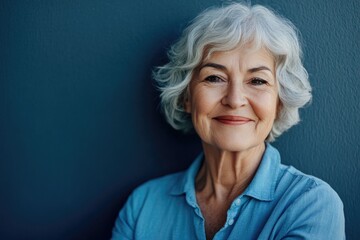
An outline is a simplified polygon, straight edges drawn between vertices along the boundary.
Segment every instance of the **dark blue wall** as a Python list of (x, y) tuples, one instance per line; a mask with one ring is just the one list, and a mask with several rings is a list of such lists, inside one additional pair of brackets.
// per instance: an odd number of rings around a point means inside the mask
[[(65, 0), (61, 1), (45, 0), (1, 0), (0, 8), (0, 239), (108, 239), (118, 211), (133, 188), (147, 179), (185, 169), (200, 150), (200, 145), (196, 136), (184, 136), (170, 129), (161, 117), (158, 107), (158, 98), (150, 76), (152, 67), (166, 62), (165, 51), (178, 36), (188, 21), (204, 8), (222, 2), (214, 0), (155, 1), (141, 0), (132, 1), (108, 0), (104, 1), (86, 0)], [(314, 99), (312, 104), (301, 112), (303, 121), (280, 138), (275, 144), (282, 153), (284, 163), (293, 165), (307, 173), (315, 175), (330, 183), (343, 200), (345, 206), (347, 239), (358, 239), (360, 235), (360, 217), (359, 142), (360, 138), (358, 93), (360, 89), (359, 0), (342, 1), (334, 0), (303, 1), (287, 0), (252, 2), (266, 4), (292, 20), (302, 33), (304, 45), (305, 65), (309, 72), (313, 88)]]

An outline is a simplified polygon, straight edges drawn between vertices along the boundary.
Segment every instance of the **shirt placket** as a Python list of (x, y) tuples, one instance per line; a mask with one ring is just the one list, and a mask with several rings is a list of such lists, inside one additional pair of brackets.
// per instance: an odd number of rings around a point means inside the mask
[(205, 226), (205, 222), (200, 209), (196, 202), (196, 201), (193, 196), (189, 195), (186, 195), (186, 200), (188, 204), (192, 207), (195, 214), (194, 219), (194, 223), (196, 235), (196, 239), (201, 240), (206, 240)]
[(225, 223), (223, 227), (216, 234), (213, 239), (214, 240), (220, 240), (227, 239), (227, 238), (232, 230), (238, 216), (240, 210), (241, 204), (242, 203), (241, 196), (240, 196), (234, 200), (229, 209), (227, 212), (227, 218)]

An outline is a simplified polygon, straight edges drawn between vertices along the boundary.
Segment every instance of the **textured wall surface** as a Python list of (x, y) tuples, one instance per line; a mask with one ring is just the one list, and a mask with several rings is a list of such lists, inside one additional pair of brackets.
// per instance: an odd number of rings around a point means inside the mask
[[(131, 190), (139, 184), (151, 178), (185, 169), (200, 150), (199, 140), (194, 136), (185, 136), (170, 129), (159, 114), (157, 94), (150, 76), (153, 67), (166, 62), (165, 50), (178, 37), (185, 24), (201, 10), (209, 6), (223, 3), (215, 0), (151, 1), (144, 0), (124, 1), (66, 0), (62, 1), (46, 0), (1, 0), (0, 8), (0, 239), (106, 239), (110, 237), (112, 226), (118, 212)], [(281, 151), (283, 162), (325, 180), (338, 192), (345, 205), (347, 239), (360, 239), (360, 207), (359, 151), (360, 129), (359, 79), (360, 33), (359, 21), (360, 3), (356, 0), (341, 1), (333, 0), (303, 1), (287, 0), (267, 1), (251, 1), (265, 4), (292, 20), (301, 32), (304, 49), (304, 62), (311, 79), (314, 97), (311, 105), (301, 111), (302, 122), (286, 133), (274, 144)]]

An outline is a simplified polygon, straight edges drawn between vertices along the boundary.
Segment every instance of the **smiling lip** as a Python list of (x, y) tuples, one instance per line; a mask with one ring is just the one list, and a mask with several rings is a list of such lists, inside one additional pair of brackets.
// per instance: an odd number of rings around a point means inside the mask
[(240, 125), (248, 123), (252, 121), (251, 119), (244, 117), (238, 116), (227, 115), (223, 116), (215, 117), (214, 119), (224, 124), (233, 125)]

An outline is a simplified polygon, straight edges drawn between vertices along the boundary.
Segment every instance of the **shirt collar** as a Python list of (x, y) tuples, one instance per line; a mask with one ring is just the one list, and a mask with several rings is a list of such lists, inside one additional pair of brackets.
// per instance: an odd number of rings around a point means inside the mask
[[(278, 151), (268, 143), (266, 143), (266, 149), (262, 158), (261, 162), (255, 175), (249, 186), (246, 189), (243, 194), (263, 201), (269, 201), (273, 200), (278, 179), (280, 162), (280, 155)], [(181, 195), (185, 193), (191, 198), (195, 198), (195, 179), (198, 172), (201, 166), (203, 159), (203, 153), (200, 153), (188, 169), (181, 176), (178, 182), (172, 187), (170, 194), (175, 195)]]
[(274, 199), (275, 191), (278, 180), (280, 169), (280, 155), (277, 149), (276, 149), (268, 143), (266, 143), (266, 149), (262, 158), (261, 162), (255, 175), (253, 179), (250, 184), (244, 192), (244, 195), (250, 196), (259, 200), (266, 201), (271, 201)]
[(202, 164), (203, 160), (203, 153), (200, 153), (196, 158), (189, 168), (182, 174), (178, 182), (176, 182), (171, 191), (170, 194), (175, 195), (181, 195), (185, 193), (195, 193), (195, 182), (196, 176)]

